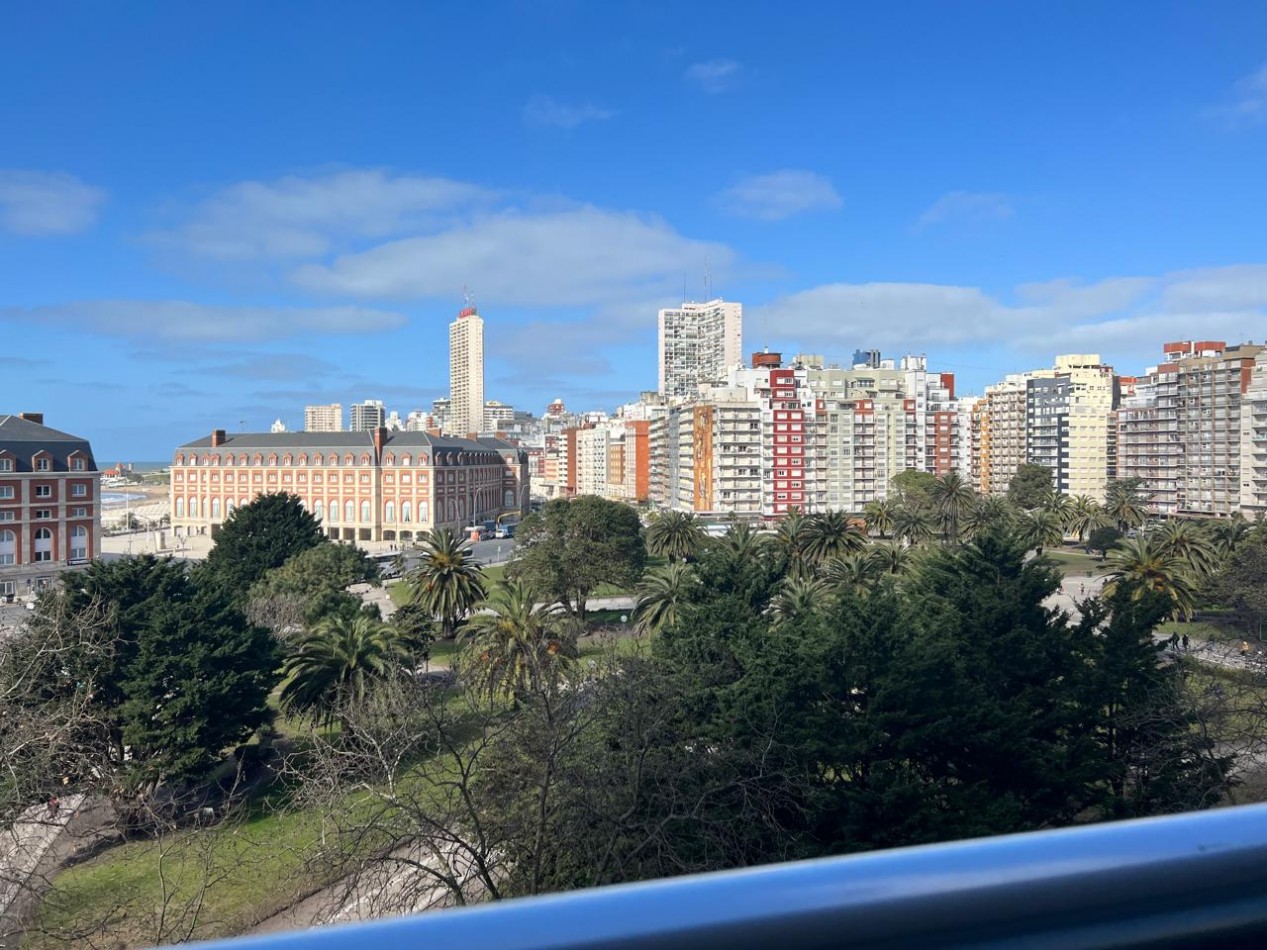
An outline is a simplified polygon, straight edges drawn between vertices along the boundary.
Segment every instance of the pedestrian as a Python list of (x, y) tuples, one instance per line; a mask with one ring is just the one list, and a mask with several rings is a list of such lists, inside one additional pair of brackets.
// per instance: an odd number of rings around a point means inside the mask
[(1085, 583), (1081, 583), (1083, 584), (1080, 584), (1080, 593), (1081, 595), (1085, 595), (1086, 591)]
[(1178, 652), (1179, 637), (1178, 633), (1172, 633), (1172, 634), (1168, 642), (1172, 652)]
[(48, 817), (51, 819), (56, 819), (60, 808), (60, 799), (55, 795), (51, 795), (47, 803), (47, 807)]
[(1182, 637), (1182, 648), (1184, 652), (1188, 652), (1190, 645), (1190, 640), (1189, 636), (1185, 633)]
[(1240, 645), (1240, 653), (1243, 658), (1247, 658), (1250, 651), (1250, 647), (1247, 641), (1243, 640)]

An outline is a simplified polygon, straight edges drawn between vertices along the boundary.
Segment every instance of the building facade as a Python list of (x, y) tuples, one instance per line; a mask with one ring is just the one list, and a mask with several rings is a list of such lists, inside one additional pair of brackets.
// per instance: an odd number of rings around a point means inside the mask
[(484, 395), (484, 323), (475, 307), (469, 306), (460, 311), (450, 327), (450, 404), (444, 432), (461, 437), (477, 434), (483, 429), (485, 400)]
[(310, 432), (336, 432), (343, 431), (343, 412), (341, 403), (305, 406), (304, 425), (304, 430)]
[(89, 441), (45, 426), (39, 412), (0, 416), (0, 601), (37, 592), (52, 584), (61, 572), (86, 565), (100, 554), (100, 530), (101, 518), (98, 470)]
[(1241, 481), (1240, 500), (1241, 512), (1245, 517), (1253, 519), (1267, 516), (1267, 349), (1257, 354), (1241, 404), (1241, 456), (1240, 465)]
[(177, 535), (211, 534), (237, 508), (266, 493), (284, 492), (297, 495), (333, 540), (361, 542), (411, 542), (435, 526), (458, 528), (511, 512), (527, 514), (530, 488), (527, 453), (503, 440), (443, 438), (415, 432), (391, 432), (383, 428), (363, 433), (228, 434), (221, 430), (179, 447), (173, 456), (171, 490), (172, 527)]
[(386, 426), (386, 411), (382, 400), (367, 400), (351, 405), (349, 413), (349, 427), (350, 431), (367, 432)]
[(692, 397), (701, 383), (725, 382), (728, 370), (742, 364), (742, 304), (715, 299), (704, 303), (685, 303), (678, 307), (659, 310), (659, 394), (671, 398)]

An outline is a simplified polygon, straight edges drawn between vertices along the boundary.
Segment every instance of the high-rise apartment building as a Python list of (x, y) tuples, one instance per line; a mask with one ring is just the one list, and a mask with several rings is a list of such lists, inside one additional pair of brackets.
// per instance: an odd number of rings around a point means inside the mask
[(659, 310), (659, 393), (667, 397), (682, 398), (693, 396), (701, 383), (724, 383), (729, 369), (742, 364), (742, 304), (715, 299), (704, 303), (687, 302), (676, 308)]
[(304, 421), (304, 430), (308, 432), (334, 432), (343, 431), (343, 418), (342, 405), (338, 403), (324, 405), (309, 405), (305, 407)]
[(514, 407), (495, 400), (488, 400), (484, 405), (482, 424), (480, 431), (490, 432), (507, 431), (513, 426), (515, 417)]
[(1240, 463), (1241, 479), (1240, 502), (1242, 512), (1246, 518), (1267, 517), (1267, 348), (1257, 354), (1241, 404), (1241, 458)]
[(350, 423), (349, 427), (351, 431), (362, 432), (372, 431), (385, 426), (386, 420), (385, 406), (381, 400), (367, 400), (362, 403), (353, 404), (350, 408)]
[[(1124, 401), (1117, 415), (1117, 472), (1119, 478), (1140, 478), (1151, 508), (1161, 515), (1196, 516), (1229, 516), (1241, 509), (1243, 434), (1242, 406), (1264, 347), (1248, 344), (1228, 347), (1223, 341), (1178, 341), (1163, 345), (1165, 360), (1137, 379), (1134, 397)], [(1249, 401), (1251, 413), (1256, 403)]]
[(475, 307), (467, 306), (459, 312), (449, 329), (450, 357), (450, 410), (446, 431), (459, 436), (465, 436), (482, 431), (484, 419), (484, 324)]

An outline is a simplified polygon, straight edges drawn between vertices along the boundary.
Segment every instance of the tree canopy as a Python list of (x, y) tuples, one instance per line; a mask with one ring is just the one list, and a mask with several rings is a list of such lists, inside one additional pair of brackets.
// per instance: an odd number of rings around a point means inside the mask
[(224, 521), (215, 537), (215, 543), (202, 568), (211, 582), (217, 584), (239, 604), (245, 604), (251, 587), (264, 578), (268, 571), (281, 567), (291, 558), (309, 548), (318, 546), (326, 540), (316, 519), (304, 508), (300, 499), (291, 493), (262, 494), (246, 505), (237, 509)]
[(604, 583), (631, 590), (642, 576), (646, 558), (646, 550), (637, 513), (631, 506), (594, 496), (582, 496), (574, 499), (556, 499), (525, 519), (518, 530), (516, 556), (507, 569), (508, 576), (523, 581), (544, 599), (560, 603), (573, 616), (584, 618), (587, 600), (598, 586)]
[(1022, 463), (1008, 485), (1007, 499), (1022, 509), (1031, 510), (1043, 506), (1053, 493), (1054, 488), (1051, 470), (1044, 466), (1031, 463)]

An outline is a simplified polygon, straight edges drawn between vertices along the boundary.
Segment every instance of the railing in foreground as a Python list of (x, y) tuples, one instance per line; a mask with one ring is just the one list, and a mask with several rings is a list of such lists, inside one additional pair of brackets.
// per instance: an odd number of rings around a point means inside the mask
[(1020, 945), (1024, 947), (1267, 946), (1267, 804), (1182, 815), (872, 853), (605, 888), (430, 913), (386, 921), (207, 944), (230, 950), (323, 950), (402, 947), (515, 950), (522, 948), (700, 948), (963, 945)]

